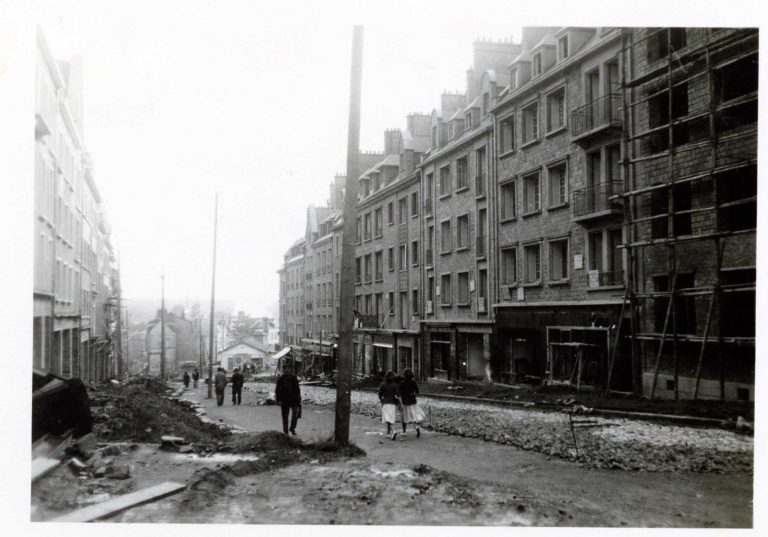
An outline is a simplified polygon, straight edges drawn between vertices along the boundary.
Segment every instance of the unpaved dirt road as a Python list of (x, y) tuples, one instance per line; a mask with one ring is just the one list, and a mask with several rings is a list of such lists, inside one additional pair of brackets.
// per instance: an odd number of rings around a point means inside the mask
[[(275, 471), (266, 486), (262, 476), (240, 486), (279, 503), (279, 499), (292, 505), (286, 520), (274, 504), (268, 517), (263, 512), (254, 522), (411, 524), (422, 523), (465, 524), (482, 523), (484, 515), (492, 523), (547, 525), (658, 527), (752, 527), (752, 474), (677, 473), (652, 473), (589, 469), (565, 460), (480, 440), (426, 431), (417, 439), (412, 431), (393, 442), (382, 435), (384, 428), (378, 419), (352, 414), (350, 439), (367, 452), (366, 460), (343, 461), (324, 466), (297, 465)], [(415, 491), (409, 480), (436, 490), (445, 485), (445, 479), (424, 485), (411, 469), (420, 464), (481, 482), (473, 494), (499, 495), (498, 486), (515, 495), (495, 500), (497, 513), (476, 513), (473, 519), (462, 518), (462, 500), (452, 499), (457, 517), (436, 521), (418, 513), (398, 518), (387, 518), (388, 509), (366, 510), (372, 491), (365, 492), (366, 473), (393, 472), (399, 485)], [(257, 394), (244, 390), (242, 406), (234, 407), (228, 401), (221, 407), (205, 397), (205, 387), (185, 392), (184, 397), (204, 405), (211, 419), (224, 421), (250, 431), (282, 430), (279, 407), (256, 405)], [(346, 512), (336, 520), (330, 503), (317, 500), (324, 508), (300, 509), (292, 499), (307, 496), (307, 487), (315, 487), (311, 498), (322, 498), (326, 494), (346, 494), (344, 479), (357, 497), (363, 497), (359, 512)], [(306, 405), (298, 427), (299, 438), (308, 441), (331, 437), (335, 415), (331, 410)], [(515, 501), (525, 497), (535, 502), (535, 510), (513, 515)], [(230, 498), (222, 517), (236, 507)], [(377, 504), (386, 504), (379, 490)], [(506, 501), (513, 503), (508, 509), (503, 508)], [(503, 511), (508, 511), (508, 520), (503, 518)]]

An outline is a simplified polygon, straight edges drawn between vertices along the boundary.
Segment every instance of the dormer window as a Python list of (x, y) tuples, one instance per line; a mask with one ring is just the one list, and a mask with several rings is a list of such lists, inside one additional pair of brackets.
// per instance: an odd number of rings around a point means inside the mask
[(468, 130), (472, 128), (472, 113), (470, 112), (465, 115), (464, 126), (465, 130)]
[(373, 192), (374, 192), (378, 191), (381, 187), (381, 177), (379, 173), (375, 173), (374, 175), (373, 173)]
[(455, 126), (456, 126), (454, 122), (451, 122), (449, 125), (449, 139), (453, 139), (455, 136)]
[(515, 68), (510, 71), (510, 89), (515, 90), (518, 86), (518, 72), (517, 68)]
[(434, 125), (431, 130), (431, 134), (432, 148), (437, 147), (438, 141), (438, 132), (437, 127), (438, 126)]
[(569, 36), (565, 35), (558, 40), (558, 61), (561, 61), (565, 59), (569, 56), (569, 46), (568, 37)]
[(539, 52), (533, 56), (533, 77), (539, 76), (542, 72), (542, 54)]
[(482, 99), (482, 115), (484, 116), (488, 114), (490, 105), (490, 96), (487, 92), (483, 94)]

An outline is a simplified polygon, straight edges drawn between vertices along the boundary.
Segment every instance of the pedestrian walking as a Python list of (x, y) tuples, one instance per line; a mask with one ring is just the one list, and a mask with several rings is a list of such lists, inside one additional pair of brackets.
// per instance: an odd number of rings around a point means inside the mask
[(416, 429), (416, 436), (420, 438), (420, 424), (424, 419), (425, 415), (422, 409), (418, 403), (416, 397), (419, 393), (419, 389), (418, 385), (414, 379), (414, 372), (409, 368), (404, 370), (402, 374), (404, 378), (398, 387), (400, 399), (402, 406), (401, 414), (402, 428), (404, 434), (408, 423), (413, 423)]
[(226, 386), (228, 382), (226, 376), (226, 372), (223, 368), (219, 367), (215, 375), (214, 380), (214, 385), (216, 393), (217, 401), (217, 405), (222, 407), (224, 400), (224, 391)]
[[(286, 436), (289, 432), (296, 436), (296, 430), (297, 421), (301, 415), (301, 394), (298, 379), (294, 374), (290, 365), (283, 366), (283, 373), (276, 382), (275, 393), (275, 399), (281, 408), (283, 431)], [(289, 411), (291, 415), (290, 428), (288, 424), (288, 417)]]
[(198, 385), (199, 377), (200, 377), (198, 369), (194, 369), (192, 376), (193, 382), (193, 388), (197, 389)]
[(396, 376), (392, 371), (387, 371), (385, 377), (385, 381), (380, 384), (378, 394), (382, 407), (382, 423), (386, 423), (387, 427), (387, 435), (391, 440), (396, 440), (397, 434), (393, 427), (396, 421), (396, 413), (399, 402), (397, 391)]
[(240, 405), (241, 401), (241, 397), (244, 380), (244, 376), (240, 372), (238, 368), (235, 368), (231, 379), (232, 383), (232, 405)]
[(187, 371), (185, 371), (183, 377), (183, 379), (184, 387), (187, 388), (189, 387), (190, 379), (190, 377)]

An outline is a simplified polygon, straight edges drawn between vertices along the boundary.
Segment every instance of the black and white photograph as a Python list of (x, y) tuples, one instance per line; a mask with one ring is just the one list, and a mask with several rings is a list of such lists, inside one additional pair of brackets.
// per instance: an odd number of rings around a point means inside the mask
[(8, 440), (18, 448), (3, 458), (14, 475), (0, 501), (23, 532), (79, 532), (77, 523), (106, 523), (119, 532), (213, 531), (320, 532), (420, 532), (535, 529), (757, 529), (763, 520), (759, 507), (760, 367), (756, 362), (758, 309), (758, 142), (759, 16), (756, 1), (738, 6), (656, 2), (349, 2), (145, 1), (0, 1), (0, 111), (9, 159), (5, 302)]

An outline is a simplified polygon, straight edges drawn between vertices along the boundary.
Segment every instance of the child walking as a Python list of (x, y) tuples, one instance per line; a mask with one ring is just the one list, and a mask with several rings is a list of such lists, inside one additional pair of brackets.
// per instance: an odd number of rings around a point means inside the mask
[(382, 406), (382, 423), (386, 423), (387, 427), (387, 435), (391, 440), (396, 440), (397, 434), (393, 427), (396, 420), (396, 411), (399, 401), (397, 392), (396, 375), (391, 371), (387, 371), (385, 377), (385, 381), (380, 384), (378, 395)]
[(416, 429), (416, 436), (420, 438), (420, 424), (424, 418), (424, 413), (417, 401), (416, 397), (419, 392), (418, 384), (414, 381), (414, 372), (410, 369), (404, 369), (403, 374), (404, 379), (399, 385), (399, 394), (402, 405), (402, 429), (404, 434), (408, 423), (413, 423)]

